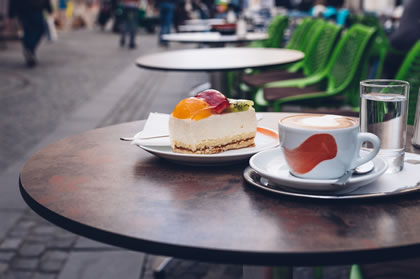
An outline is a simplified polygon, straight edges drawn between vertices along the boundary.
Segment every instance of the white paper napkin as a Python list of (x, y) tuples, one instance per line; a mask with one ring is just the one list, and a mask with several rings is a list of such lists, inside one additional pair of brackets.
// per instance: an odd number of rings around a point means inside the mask
[(169, 131), (168, 123), (169, 121), (169, 114), (157, 113), (150, 113), (148, 117), (143, 130), (136, 134), (133, 138), (132, 144), (138, 145), (159, 146), (170, 146)]
[(378, 193), (385, 192), (393, 192), (400, 191), (405, 189), (409, 189), (420, 186), (420, 178), (418, 175), (420, 168), (420, 156), (417, 154), (409, 153), (405, 153), (405, 161), (403, 170), (399, 172), (390, 174), (386, 174), (386, 173), (373, 182), (366, 186), (361, 188), (351, 193), (354, 194)]

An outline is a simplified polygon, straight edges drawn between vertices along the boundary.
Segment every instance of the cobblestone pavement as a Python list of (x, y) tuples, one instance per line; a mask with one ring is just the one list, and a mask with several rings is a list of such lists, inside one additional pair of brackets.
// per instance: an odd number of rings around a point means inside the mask
[[(170, 112), (177, 100), (186, 97), (188, 90), (208, 78), (204, 73), (170, 73), (142, 70), (133, 65), (135, 58), (142, 54), (163, 51), (156, 47), (156, 35), (139, 35), (138, 49), (134, 51), (119, 48), (117, 35), (92, 30), (62, 33), (58, 41), (52, 44), (43, 44), (39, 50), (40, 64), (36, 69), (24, 68), (20, 47), (16, 42), (9, 43), (7, 49), (0, 51), (0, 143), (0, 187), (0, 279), (20, 278), (25, 279), (118, 278), (152, 279), (154, 256), (128, 251), (89, 240), (61, 229), (41, 218), (30, 210), (19, 197), (17, 183), (19, 169), (27, 156), (38, 148), (37, 144), (48, 144), (52, 139), (92, 128), (145, 118), (150, 111)], [(242, 270), (240, 266), (215, 264), (175, 259), (166, 268), (166, 278), (197, 279), (232, 279), (241, 278)], [(345, 278), (349, 267), (334, 267), (331, 271), (332, 276), (324, 278)], [(312, 268), (294, 268), (296, 278), (311, 278)], [(185, 45), (174, 45), (170, 49), (185, 48)], [(86, 118), (85, 110), (90, 113)]]
[(3, 278), (57, 278), (65, 263), (71, 250), (76, 242), (78, 236), (52, 225), (28, 209), (17, 221), (16, 223), (6, 235), (0, 245), (0, 274), (3, 274)]

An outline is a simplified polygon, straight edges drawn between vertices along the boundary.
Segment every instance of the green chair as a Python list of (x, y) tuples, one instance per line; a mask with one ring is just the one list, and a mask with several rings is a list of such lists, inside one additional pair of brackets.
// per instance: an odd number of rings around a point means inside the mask
[(366, 62), (365, 67), (363, 70), (367, 78), (381, 78), (383, 68), (386, 56), (388, 52), (392, 49), (389, 41), (382, 25), (379, 19), (376, 15), (369, 14), (359, 16), (358, 22), (363, 25), (377, 28), (377, 33), (371, 49)]
[(284, 15), (278, 15), (273, 19), (271, 24), (270, 25), (267, 30), (269, 38), (265, 42), (265, 43), (264, 47), (271, 48), (276, 48), (281, 47), (282, 43), (283, 45), (284, 35), (285, 31), (288, 25), (288, 17)]
[[(267, 34), (268, 32), (268, 39), (261, 41), (256, 41), (249, 44), (249, 47), (268, 48), (276, 48), (281, 47), (284, 38), (284, 34), (286, 29), (288, 25), (288, 17), (284, 15), (275, 16), (268, 27)], [(237, 84), (238, 80), (236, 72), (230, 71), (226, 73), (227, 77), (228, 89), (229, 92), (223, 92), (228, 96), (232, 96), (235, 90), (235, 84)]]
[(310, 17), (305, 17), (300, 24), (298, 24), (291, 37), (285, 47), (289, 49), (301, 50), (302, 51), (304, 50), (305, 46), (304, 42), (307, 35), (310, 34), (310, 30), (315, 21), (316, 20)]
[(358, 116), (359, 109), (360, 95), (360, 81), (363, 80), (376, 78), (375, 79), (381, 78), (381, 75), (386, 56), (389, 50), (388, 45), (388, 39), (384, 37), (377, 32), (372, 42), (372, 46), (363, 56), (360, 63), (361, 63), (360, 69), (356, 73), (352, 83), (349, 86), (343, 93), (344, 103), (351, 108), (352, 111), (356, 113), (355, 115)]
[[(367, 13), (359, 15), (352, 14), (352, 22), (358, 23), (363, 25), (377, 28), (377, 34), (373, 46), (369, 55), (368, 61), (370, 62), (370, 65), (365, 65), (369, 68), (363, 70), (366, 72), (366, 70), (369, 71), (366, 76), (369, 78), (375, 78), (377, 79), (382, 77), (382, 72), (386, 56), (390, 53), (403, 57), (407, 54), (394, 48), (391, 45), (383, 27), (383, 25), (377, 15), (372, 13)], [(368, 66), (372, 66), (372, 62), (374, 62), (373, 68)]]
[(258, 74), (243, 76), (243, 82), (248, 86), (256, 88), (260, 87), (267, 83), (277, 81), (290, 79), (303, 78), (319, 73), (325, 69), (331, 52), (340, 33), (341, 29), (338, 25), (332, 23), (328, 23), (324, 21), (317, 22), (319, 23), (314, 24), (311, 32), (310, 39), (305, 50), (305, 58), (301, 61), (296, 63), (291, 67), (285, 70), (268, 71)]
[(377, 78), (375, 79), (381, 78), (383, 68), (387, 54), (391, 49), (391, 46), (386, 34), (381, 25), (380, 27), (376, 29), (378, 30), (377, 35), (374, 41), (373, 46), (369, 55), (370, 59), (367, 61), (371, 61), (373, 60), (375, 64), (374, 63), (373, 72), (371, 67), (370, 71), (371, 70), (369, 74), (367, 75), (371, 78)]
[[(306, 45), (307, 48), (306, 43), (309, 39), (311, 32), (311, 30), (314, 26), (316, 21), (320, 24), (321, 23), (319, 20), (315, 20), (313, 18), (307, 17), (297, 26), (285, 48), (299, 50), (303, 51)], [(249, 86), (241, 80), (239, 86), (239, 91), (249, 99), (255, 89), (253, 85)], [(276, 67), (275, 69), (283, 71), (287, 71), (293, 73), (295, 73), (299, 71), (302, 65), (302, 64), (298, 62), (291, 65), (285, 66)], [(248, 69), (244, 71), (247, 76), (255, 75), (266, 71)], [(294, 79), (295, 78), (302, 75), (293, 75)]]
[(411, 49), (406, 56), (400, 68), (395, 77), (395, 79), (408, 81), (410, 84), (409, 100), (408, 107), (408, 124), (413, 125), (414, 123), (416, 111), (418, 93), (420, 86), (420, 39)]
[[(307, 43), (309, 42), (311, 34), (313, 31), (314, 25), (319, 24), (323, 21), (319, 19), (315, 19), (308, 17), (304, 18), (302, 22), (297, 26), (290, 39), (286, 45), (285, 48), (303, 51), (307, 48)], [(286, 68), (294, 67), (293, 66), (294, 64), (287, 66)], [(281, 48), (281, 45), (277, 46)], [(286, 67), (279, 67), (281, 68), (285, 68)]]
[(393, 48), (390, 43), (380, 22), (376, 15), (368, 15), (361, 16), (356, 16), (356, 18), (361, 18), (357, 21), (365, 25), (377, 28), (376, 36), (373, 41), (372, 47), (362, 60), (362, 66), (355, 83), (345, 92), (346, 99), (346, 103), (350, 105), (354, 111), (359, 111), (360, 87), (358, 81), (369, 79), (378, 79), (382, 78), (383, 69), (387, 55), (391, 53), (399, 55), (403, 57), (403, 53)]
[(257, 41), (253, 42), (248, 46), (251, 47), (276, 48), (280, 47), (282, 44), (284, 38), (284, 34), (286, 29), (288, 25), (288, 17), (284, 15), (276, 15), (272, 20), (267, 29), (268, 39), (263, 41)]
[(295, 102), (303, 103), (310, 106), (317, 106), (334, 105), (338, 102), (344, 102), (344, 94), (349, 87), (357, 81), (355, 80), (365, 53), (369, 52), (376, 30), (375, 28), (355, 24), (342, 36), (334, 50), (326, 68), (321, 72), (302, 79), (291, 80), (269, 83), (255, 93), (254, 102), (259, 106), (271, 106), (276, 111), (281, 111), (281, 107), (286, 103)]
[[(408, 116), (407, 123), (413, 126), (415, 117), (417, 102), (418, 91), (420, 86), (420, 39), (406, 55), (395, 77), (396, 80), (404, 80), (410, 82), (410, 89), (408, 107)], [(359, 109), (360, 87), (358, 82), (356, 82), (350, 92), (348, 92), (347, 98), (347, 102), (353, 107), (355, 111)], [(367, 78), (366, 71), (361, 71), (361, 76), (357, 77), (357, 81), (363, 80)], [(364, 60), (370, 60), (368, 58)]]
[[(306, 27), (306, 28), (303, 33), (304, 35), (301, 37), (300, 42), (298, 42), (296, 50), (299, 50), (305, 53), (305, 56), (309, 51), (312, 46), (313, 48), (312, 41), (314, 34), (318, 32), (318, 33), (322, 31), (325, 26), (326, 22), (321, 19), (312, 19)], [(303, 60), (298, 62), (297, 62), (289, 66), (287, 70), (290, 72), (297, 72), (302, 70), (304, 65)], [(286, 46), (287, 49), (290, 46)]]

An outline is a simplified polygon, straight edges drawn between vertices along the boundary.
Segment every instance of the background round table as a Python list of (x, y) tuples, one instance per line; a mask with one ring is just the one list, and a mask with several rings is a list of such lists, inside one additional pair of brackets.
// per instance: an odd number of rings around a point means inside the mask
[(262, 68), (282, 65), (295, 62), (301, 60), (304, 56), (303, 52), (295, 50), (285, 49), (241, 48), (210, 48), (206, 49), (191, 49), (170, 51), (141, 56), (136, 60), (136, 64), (140, 67), (154, 70), (175, 71), (204, 71), (208, 72), (215, 71), (223, 71), (240, 70), (248, 68)]
[(204, 48), (202, 49), (193, 49), (170, 51), (147, 55), (139, 57), (136, 61), (137, 66), (147, 69), (169, 71), (203, 71), (208, 72), (209, 76), (210, 87), (218, 90), (224, 93), (228, 92), (228, 88), (226, 78), (225, 71), (232, 71), (243, 70), (249, 68), (267, 68), (292, 63), (303, 59), (304, 53), (300, 51), (286, 49), (244, 48)]
[[(242, 173), (248, 162), (231, 166), (197, 167), (178, 165), (158, 158), (134, 146), (119, 140), (120, 136), (131, 136), (142, 129), (145, 121), (138, 121), (93, 130), (67, 138), (48, 146), (28, 160), (20, 174), (20, 188), (24, 199), (33, 210), (53, 223), (75, 233), (99, 241), (137, 251), (205, 261), (259, 265), (304, 265), (361, 263), (408, 257), (418, 255), (420, 245), (420, 196), (416, 194), (397, 197), (361, 200), (331, 201), (296, 198), (271, 194), (252, 187), (243, 180)], [(275, 128), (278, 120), (284, 114), (266, 113), (261, 123), (262, 126)], [(409, 144), (408, 151), (420, 153)], [(409, 139), (413, 130), (410, 126)]]
[(210, 18), (208, 19), (191, 19), (185, 20), (185, 24), (198, 25), (210, 25), (219, 24), (223, 24), (225, 23), (225, 19), (219, 18)]
[(180, 33), (176, 33), (166, 34), (161, 37), (165, 40), (173, 42), (189, 43), (215, 44), (223, 46), (227, 43), (232, 43), (236, 44), (268, 39), (268, 34), (264, 33), (247, 33), (245, 37), (239, 37), (235, 34), (231, 35), (223, 35), (218, 32), (184, 32)]
[(178, 32), (208, 32), (211, 30), (211, 26), (205, 25), (199, 25), (193, 24), (195, 25), (182, 25), (178, 26)]

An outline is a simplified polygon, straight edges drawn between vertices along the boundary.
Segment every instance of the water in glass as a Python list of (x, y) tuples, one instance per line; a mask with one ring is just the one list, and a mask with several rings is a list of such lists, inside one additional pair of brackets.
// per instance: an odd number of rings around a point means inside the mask
[(373, 133), (381, 139), (381, 149), (378, 154), (387, 160), (389, 166), (387, 173), (399, 172), (403, 166), (404, 154), (406, 139), (406, 131), (407, 107), (408, 101), (406, 96), (398, 94), (392, 94), (388, 93), (384, 94), (378, 93), (361, 94), (360, 125), (361, 131)]

